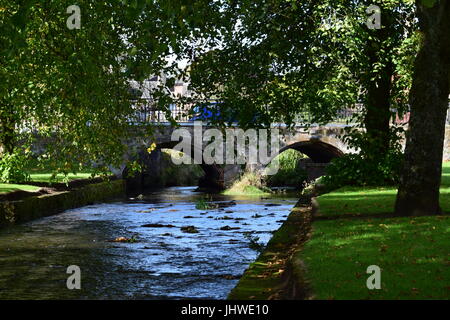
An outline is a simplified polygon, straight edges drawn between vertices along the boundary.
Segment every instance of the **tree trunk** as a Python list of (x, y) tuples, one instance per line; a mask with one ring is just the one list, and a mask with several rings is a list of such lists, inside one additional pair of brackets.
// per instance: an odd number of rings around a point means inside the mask
[[(394, 72), (394, 66), (391, 59), (383, 60), (384, 55), (383, 51), (387, 52), (393, 49), (392, 44), (386, 42), (391, 38), (393, 33), (397, 32), (394, 27), (395, 21), (393, 14), (388, 10), (382, 11), (383, 21), (383, 29), (371, 30), (371, 37), (368, 41), (366, 46), (365, 53), (368, 59), (370, 69), (363, 80), (367, 89), (367, 97), (365, 105), (366, 109), (364, 124), (366, 131), (368, 156), (380, 159), (387, 153), (390, 143), (390, 121), (391, 113), (390, 109), (391, 105), (391, 98), (392, 80)], [(372, 71), (375, 66), (380, 64), (384, 64), (381, 68), (375, 72)]]
[(0, 144), (2, 147), (2, 153), (13, 153), (15, 145), (15, 126), (13, 110), (11, 107), (3, 105), (3, 107), (0, 113)]
[(391, 114), (390, 109), (390, 98), (392, 83), (393, 68), (392, 64), (389, 64), (380, 72), (378, 80), (373, 81), (369, 84), (367, 96), (366, 114), (364, 122), (366, 132), (366, 136), (370, 145), (369, 149), (371, 155), (382, 158), (387, 153), (390, 143), (390, 137), (389, 133), (390, 127), (390, 118)]
[(439, 1), (431, 8), (422, 5), (422, 1), (416, 0), (417, 4), (420, 27), (423, 34), (422, 46), (416, 59), (412, 89), (410, 93), (410, 100), (411, 112), (406, 141), (404, 170), (402, 174), (395, 207), (395, 214), (402, 216), (434, 215), (440, 213), (439, 200), (439, 192), (441, 177), (443, 150), (445, 134), (445, 126), (450, 84), (450, 1)]

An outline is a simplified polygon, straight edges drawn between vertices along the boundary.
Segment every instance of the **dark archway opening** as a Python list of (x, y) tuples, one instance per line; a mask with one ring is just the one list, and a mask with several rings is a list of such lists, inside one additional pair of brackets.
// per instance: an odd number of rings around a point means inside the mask
[[(343, 152), (337, 148), (329, 144), (319, 141), (312, 140), (299, 142), (283, 147), (274, 159), (278, 160), (279, 169), (276, 174), (267, 178), (267, 182), (270, 187), (288, 187), (297, 189), (301, 189), (306, 183), (316, 179), (325, 174), (325, 170), (331, 160), (342, 156)], [(273, 165), (273, 161), (268, 165)]]
[(142, 167), (142, 171), (134, 174), (129, 174), (130, 168), (125, 168), (123, 174), (127, 182), (127, 190), (134, 192), (138, 190), (177, 186), (198, 186), (200, 189), (212, 191), (225, 189), (223, 181), (224, 171), (219, 165), (199, 164), (183, 164), (176, 164), (172, 162), (172, 156), (180, 158), (187, 155), (172, 149), (177, 145), (177, 142), (159, 143), (154, 151), (150, 153), (143, 149), (137, 156), (138, 160)]
[(310, 158), (313, 162), (318, 163), (329, 163), (332, 159), (340, 157), (344, 155), (344, 153), (333, 145), (317, 140), (308, 140), (310, 141), (305, 141), (294, 143), (285, 147), (280, 149), (280, 154), (286, 150), (293, 149), (298, 151), (304, 154)]

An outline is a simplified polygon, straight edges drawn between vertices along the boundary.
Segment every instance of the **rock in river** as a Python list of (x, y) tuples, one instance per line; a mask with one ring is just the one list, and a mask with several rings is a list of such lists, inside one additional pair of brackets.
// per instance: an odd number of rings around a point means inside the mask
[(220, 230), (226, 230), (224, 231), (233, 230), (237, 230), (241, 228), (237, 227), (223, 226), (225, 227), (221, 227)]
[(187, 233), (199, 233), (199, 232), (195, 226), (183, 226), (185, 227), (181, 227), (181, 231)]
[(171, 228), (175, 227), (175, 226), (168, 224), (169, 225), (159, 224), (155, 223), (157, 224), (145, 224), (140, 227), (153, 228)]

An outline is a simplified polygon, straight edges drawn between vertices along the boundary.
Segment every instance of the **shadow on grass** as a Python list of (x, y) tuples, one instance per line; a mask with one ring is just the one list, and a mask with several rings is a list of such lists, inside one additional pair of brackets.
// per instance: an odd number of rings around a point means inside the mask
[(340, 195), (332, 194), (318, 198), (319, 206), (319, 214), (325, 216), (361, 215), (386, 214), (393, 212), (395, 200), (395, 194), (379, 195), (375, 194), (359, 195), (350, 195), (342, 194)]
[(442, 175), (441, 186), (443, 186), (450, 187), (450, 162), (447, 162), (443, 164), (442, 171)]
[[(355, 215), (383, 215), (392, 213), (394, 209), (397, 192), (396, 187), (358, 187), (348, 186), (318, 197), (319, 209), (319, 215), (326, 217), (333, 217)], [(450, 213), (450, 162), (445, 162), (442, 168), (442, 180), (440, 193), (440, 201), (441, 207), (444, 213)]]
[[(317, 299), (439, 299), (448, 297), (448, 285), (450, 281), (450, 274), (446, 272), (450, 230), (449, 226), (450, 216), (437, 216), (435, 217), (375, 219), (339, 220), (317, 221), (313, 224), (314, 230), (313, 238), (307, 243), (300, 257), (306, 264), (309, 277)], [(369, 276), (366, 271), (369, 265), (378, 265), (381, 269), (381, 290), (367, 290), (366, 281)]]

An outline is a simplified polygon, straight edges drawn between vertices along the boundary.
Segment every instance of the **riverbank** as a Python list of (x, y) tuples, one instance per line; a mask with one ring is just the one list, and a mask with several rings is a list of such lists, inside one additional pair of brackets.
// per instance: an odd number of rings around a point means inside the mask
[[(450, 275), (447, 269), (449, 265), (450, 229), (450, 166), (447, 162), (443, 167), (441, 191), (441, 205), (445, 215), (419, 217), (393, 217), (396, 192), (396, 188), (346, 187), (321, 196), (316, 199), (317, 208), (313, 218), (311, 239), (305, 244), (304, 249), (296, 254), (296, 259), (304, 262), (305, 270), (312, 292), (310, 299), (449, 299)], [(366, 282), (371, 274), (367, 274), (367, 268), (373, 265), (380, 267), (381, 283), (380, 289), (368, 290)]]
[[(396, 189), (383, 187), (345, 187), (320, 196), (314, 199), (314, 208), (302, 208), (300, 203), (293, 209), (288, 219), (274, 235), (266, 249), (250, 267), (230, 294), (228, 299), (396, 299), (449, 299), (450, 275), (447, 271), (450, 259), (448, 250), (450, 243), (450, 163), (444, 163), (441, 190), (441, 205), (445, 215), (413, 218), (392, 217), (396, 194)], [(368, 290), (367, 280), (372, 273), (367, 273), (367, 268), (374, 265), (381, 269), (381, 289)], [(295, 226), (292, 222), (296, 220), (303, 222)]]
[(312, 209), (309, 205), (307, 199), (301, 199), (294, 207), (285, 221), (279, 229), (275, 232), (262, 253), (258, 257), (255, 262), (251, 263), (243, 275), (234, 289), (229, 294), (228, 299), (235, 300), (260, 300), (283, 299), (304, 299), (310, 294), (307, 287), (303, 282), (303, 270), (299, 265), (299, 261), (295, 260), (296, 255), (301, 249), (305, 242), (309, 240), (312, 213)]
[(46, 170), (38, 169), (33, 169), (27, 170), (28, 178), (29, 178), (26, 182), (18, 183), (0, 183), (0, 201), (9, 200), (19, 200), (24, 197), (38, 195), (38, 194), (42, 188), (46, 188), (48, 193), (54, 190), (68, 190), (75, 184), (84, 184), (102, 181), (99, 175), (94, 176), (93, 172), (88, 171), (65, 175), (61, 174), (54, 174), (50, 169)]
[[(95, 179), (93, 180), (79, 180), (73, 181), (60, 187), (66, 189), (58, 189), (46, 190), (29, 194), (21, 194), (19, 200), (9, 199), (0, 202), (0, 228), (3, 227), (36, 219), (41, 217), (53, 215), (69, 209), (82, 206), (96, 202), (100, 202), (125, 194), (125, 185), (123, 180), (102, 181)], [(14, 192), (5, 195), (8, 196), (14, 195)]]
[(261, 176), (253, 172), (245, 172), (242, 176), (235, 180), (231, 186), (222, 192), (223, 195), (236, 196), (262, 196), (266, 195), (266, 196), (271, 194), (271, 190), (265, 186), (262, 180)]

